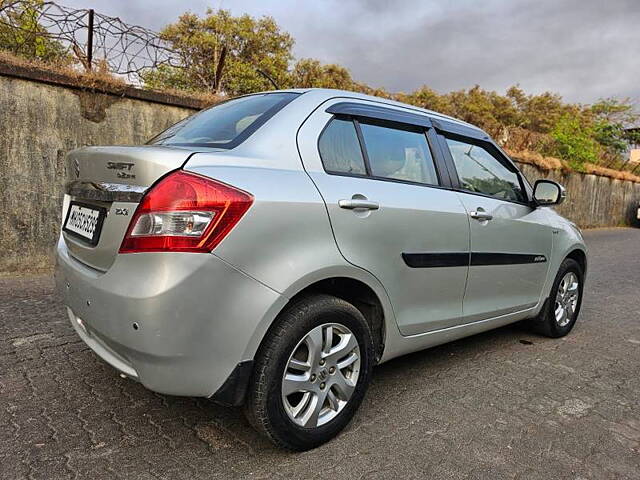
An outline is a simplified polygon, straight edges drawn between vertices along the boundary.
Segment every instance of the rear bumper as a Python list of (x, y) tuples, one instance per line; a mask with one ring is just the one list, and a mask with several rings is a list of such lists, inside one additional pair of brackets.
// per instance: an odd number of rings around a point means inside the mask
[(120, 372), (139, 381), (150, 390), (165, 394), (210, 397), (223, 386), (239, 364), (252, 360), (247, 348), (257, 332), (286, 302), (285, 298), (211, 254), (171, 253), (147, 253), (119, 255), (107, 273), (99, 272), (72, 258), (62, 239), (57, 246), (56, 282), (73, 327), (86, 344), (97, 354)]

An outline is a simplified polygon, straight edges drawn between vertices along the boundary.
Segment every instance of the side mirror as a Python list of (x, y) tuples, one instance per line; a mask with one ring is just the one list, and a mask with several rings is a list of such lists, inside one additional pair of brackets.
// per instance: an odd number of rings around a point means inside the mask
[(550, 180), (539, 180), (535, 182), (533, 195), (536, 204), (540, 206), (557, 205), (561, 204), (566, 199), (566, 190), (559, 184)]

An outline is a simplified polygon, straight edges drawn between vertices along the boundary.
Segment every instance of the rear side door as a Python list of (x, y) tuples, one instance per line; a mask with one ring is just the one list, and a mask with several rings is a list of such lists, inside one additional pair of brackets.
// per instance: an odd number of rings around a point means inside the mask
[(488, 138), (479, 138), (475, 131), (466, 137), (456, 124), (455, 132), (443, 130), (439, 138), (451, 170), (452, 180), (469, 215), (471, 238), (471, 253), (470, 266), (463, 308), (463, 324), (529, 309), (537, 305), (545, 282), (552, 250), (553, 234), (543, 210), (532, 207), (524, 179), (516, 168)]
[(458, 324), (461, 320), (463, 299), (469, 259), (469, 222), (467, 213), (456, 192), (449, 189), (450, 180), (441, 156), (433, 153), (439, 148), (435, 132), (428, 117), (364, 101), (346, 102), (342, 99), (326, 102), (312, 114), (299, 130), (298, 143), (305, 168), (324, 198), (338, 247), (347, 261), (370, 272), (380, 280), (389, 294), (402, 335), (413, 335)]

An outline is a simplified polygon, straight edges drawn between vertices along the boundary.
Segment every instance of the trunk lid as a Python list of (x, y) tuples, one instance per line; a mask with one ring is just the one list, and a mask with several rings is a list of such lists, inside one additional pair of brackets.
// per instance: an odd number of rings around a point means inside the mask
[[(115, 259), (132, 216), (145, 191), (155, 182), (170, 171), (180, 168), (194, 152), (193, 150), (173, 147), (147, 146), (125, 147), (87, 147), (71, 151), (67, 157), (67, 180), (62, 219), (62, 235), (70, 254), (79, 261), (97, 270), (106, 271), (111, 266)], [(96, 222), (92, 239), (84, 237), (88, 232), (82, 233), (82, 218), (87, 222), (87, 217), (78, 217), (80, 209), (82, 215), (89, 215), (89, 223)]]

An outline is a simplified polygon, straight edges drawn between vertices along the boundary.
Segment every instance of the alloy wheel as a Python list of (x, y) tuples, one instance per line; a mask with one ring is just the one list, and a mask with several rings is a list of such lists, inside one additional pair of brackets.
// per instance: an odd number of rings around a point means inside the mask
[(572, 271), (566, 273), (559, 284), (555, 302), (555, 309), (554, 311), (556, 322), (560, 327), (564, 327), (570, 323), (574, 316), (578, 304), (579, 296), (579, 281), (577, 275)]
[(307, 428), (314, 428), (325, 424), (337, 416), (344, 408), (353, 394), (359, 377), (361, 358), (359, 344), (354, 334), (345, 326), (337, 323), (328, 323), (316, 327), (306, 334), (294, 349), (288, 360), (283, 377), (281, 391), (284, 408), (290, 419), (298, 425)]

